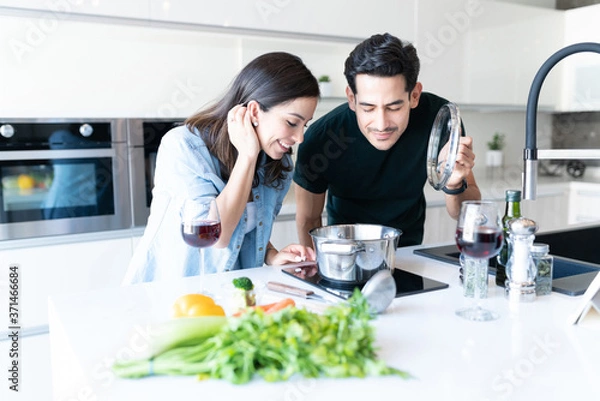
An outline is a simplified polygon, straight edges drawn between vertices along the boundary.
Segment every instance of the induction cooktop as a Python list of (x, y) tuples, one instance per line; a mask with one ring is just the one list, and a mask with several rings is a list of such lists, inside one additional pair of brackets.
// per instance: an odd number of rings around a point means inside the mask
[[(351, 284), (328, 280), (320, 274), (316, 263), (311, 263), (281, 269), (284, 273), (336, 296), (343, 299), (348, 299), (352, 294), (355, 287), (362, 288), (362, 285)], [(448, 287), (448, 284), (427, 278), (423, 277), (419, 275), (395, 268), (392, 274), (395, 281), (397, 290), (396, 294), (396, 298), (404, 296), (443, 289)]]

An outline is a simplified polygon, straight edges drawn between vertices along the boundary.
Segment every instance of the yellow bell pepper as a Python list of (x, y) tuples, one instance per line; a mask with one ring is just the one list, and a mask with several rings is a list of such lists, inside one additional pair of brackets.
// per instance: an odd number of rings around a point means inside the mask
[(225, 316), (225, 312), (221, 306), (217, 305), (211, 297), (201, 294), (188, 294), (178, 297), (173, 306), (173, 317), (177, 318), (182, 317), (214, 316)]

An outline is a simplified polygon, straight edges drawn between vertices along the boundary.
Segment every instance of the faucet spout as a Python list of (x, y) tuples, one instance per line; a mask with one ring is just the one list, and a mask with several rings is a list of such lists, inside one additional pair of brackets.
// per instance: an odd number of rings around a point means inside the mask
[(550, 71), (557, 63), (566, 57), (573, 54), (583, 52), (591, 52), (600, 53), (600, 43), (590, 42), (584, 42), (571, 45), (559, 50), (551, 56), (543, 64), (537, 72), (531, 85), (528, 97), (526, 112), (526, 130), (525, 147), (523, 157), (524, 161), (523, 180), (523, 199), (536, 199), (537, 175), (537, 166), (538, 158), (537, 139), (537, 115), (539, 96), (543, 82)]

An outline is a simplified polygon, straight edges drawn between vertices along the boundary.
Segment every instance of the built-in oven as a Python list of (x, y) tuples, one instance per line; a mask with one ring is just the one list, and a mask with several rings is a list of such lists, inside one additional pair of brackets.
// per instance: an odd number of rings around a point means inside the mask
[(0, 119), (0, 174), (1, 180), (0, 203), (0, 240), (7, 240), (132, 228), (128, 175), (126, 119), (94, 120), (26, 120), (20, 119), (8, 120)]
[(156, 158), (159, 145), (162, 138), (168, 131), (177, 126), (183, 124), (184, 119), (129, 119), (127, 124), (128, 128), (128, 144), (129, 166), (131, 187), (131, 209), (134, 227), (142, 227), (146, 225), (148, 217), (150, 213), (150, 206), (152, 199), (152, 190), (154, 186), (154, 174), (156, 163)]

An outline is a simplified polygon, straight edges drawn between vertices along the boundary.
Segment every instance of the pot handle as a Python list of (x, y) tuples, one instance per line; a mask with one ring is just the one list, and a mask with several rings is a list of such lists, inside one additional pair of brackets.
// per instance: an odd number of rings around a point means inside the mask
[(357, 242), (349, 243), (330, 242), (326, 241), (327, 242), (322, 242), (318, 248), (322, 252), (328, 254), (340, 255), (342, 256), (347, 255), (351, 255), (365, 250), (365, 246), (364, 243)]

